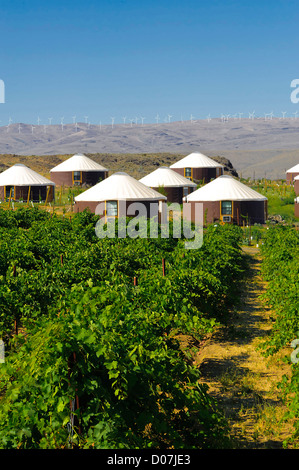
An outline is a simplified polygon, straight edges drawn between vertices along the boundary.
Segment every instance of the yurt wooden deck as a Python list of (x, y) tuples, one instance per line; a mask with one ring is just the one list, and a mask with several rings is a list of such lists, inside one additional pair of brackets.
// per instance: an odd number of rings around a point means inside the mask
[(207, 224), (216, 222), (231, 223), (242, 225), (244, 222), (252, 224), (256, 223), (263, 224), (267, 221), (267, 198), (255, 191), (229, 175), (222, 175), (184, 198), (184, 201), (191, 204), (191, 217), (194, 222), (195, 218), (195, 206), (197, 202), (202, 203), (203, 205), (204, 222)]
[[(146, 209), (146, 216), (150, 218), (151, 212), (156, 214), (161, 213), (160, 202), (168, 200), (165, 196), (143, 184), (124, 172), (117, 172), (96, 185), (75, 197), (75, 203), (74, 212), (80, 212), (88, 208), (93, 213), (97, 213), (97, 207), (100, 203), (104, 204), (104, 211), (103, 216), (110, 217), (129, 216), (134, 214), (129, 213), (129, 206), (136, 201), (142, 203)], [(121, 200), (124, 204), (119, 204)]]
[(55, 182), (56, 185), (61, 186), (80, 186), (84, 184), (92, 186), (104, 179), (108, 177), (108, 169), (99, 164), (83, 154), (76, 154), (71, 157), (50, 170), (50, 175), (51, 181)]
[(292, 167), (286, 171), (286, 182), (288, 183), (292, 183), (295, 177), (299, 175), (299, 162), (298, 164)]
[(190, 179), (192, 181), (203, 181), (205, 184), (216, 178), (222, 175), (224, 170), (224, 166), (212, 159), (198, 152), (195, 152), (188, 155), (170, 166), (170, 168), (186, 178)]
[(11, 167), (0, 174), (0, 199), (4, 200), (23, 201), (30, 201), (37, 202), (44, 201), (51, 202), (55, 196), (55, 183), (49, 180), (23, 164), (16, 164)]
[(167, 167), (160, 167), (139, 180), (139, 181), (149, 187), (163, 194), (167, 197), (167, 201), (181, 204), (184, 196), (186, 196), (192, 192), (197, 188), (197, 185), (193, 182)]

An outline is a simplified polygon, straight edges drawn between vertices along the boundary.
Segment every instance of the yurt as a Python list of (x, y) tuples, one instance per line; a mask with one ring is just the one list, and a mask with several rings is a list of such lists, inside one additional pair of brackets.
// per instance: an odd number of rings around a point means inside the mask
[[(132, 215), (127, 208), (134, 202), (138, 202), (143, 203), (146, 211), (146, 216), (150, 217), (150, 212), (155, 213), (161, 212), (161, 206), (160, 202), (167, 200), (166, 196), (148, 187), (124, 172), (117, 172), (75, 197), (75, 203), (74, 212), (80, 212), (88, 208), (93, 213), (97, 213), (96, 210), (99, 203), (104, 203), (104, 215), (108, 217), (115, 217)], [(123, 200), (123, 204), (119, 203)]]
[(11, 167), (0, 174), (0, 198), (4, 200), (10, 199), (16, 201), (31, 201), (35, 202), (46, 201), (51, 202), (55, 196), (55, 183), (49, 180), (23, 164), (16, 164)]
[(167, 201), (182, 204), (182, 198), (186, 196), (196, 189), (197, 185), (193, 182), (167, 167), (160, 167), (139, 180), (139, 181), (149, 187), (163, 194), (167, 197)]
[(108, 169), (102, 166), (83, 154), (76, 154), (71, 157), (50, 170), (50, 178), (57, 186), (80, 186), (84, 184), (93, 186), (108, 176)]
[(298, 196), (295, 200), (295, 208), (294, 213), (295, 217), (298, 217), (299, 219), (299, 198)]
[(197, 181), (204, 181), (205, 184), (216, 178), (222, 175), (224, 170), (224, 166), (212, 159), (198, 152), (195, 152), (188, 155), (170, 166), (170, 168), (186, 178)]
[(288, 183), (292, 183), (295, 177), (299, 175), (299, 162), (298, 164), (294, 166), (286, 171), (286, 182)]
[(299, 175), (297, 176), (295, 176), (294, 179), (294, 189), (296, 196), (299, 195)]
[(191, 217), (194, 222), (195, 218), (195, 203), (199, 202), (203, 204), (204, 222), (207, 224), (215, 222), (219, 222), (234, 223), (242, 226), (244, 222), (252, 224), (256, 223), (263, 224), (267, 218), (267, 198), (263, 196), (254, 190), (248, 187), (230, 175), (222, 175), (184, 198), (183, 201), (191, 204)]

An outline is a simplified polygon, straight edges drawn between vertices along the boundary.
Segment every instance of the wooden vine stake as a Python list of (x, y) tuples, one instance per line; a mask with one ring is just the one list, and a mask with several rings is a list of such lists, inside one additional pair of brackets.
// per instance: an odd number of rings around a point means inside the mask
[[(75, 390), (75, 399), (73, 400), (70, 399), (70, 421), (71, 427), (76, 426), (78, 430), (78, 434), (81, 435), (81, 428), (79, 422), (78, 416), (74, 415), (74, 411), (79, 410), (79, 398), (76, 392), (77, 392), (77, 387)], [(70, 383), (71, 373), (76, 363), (76, 353), (74, 352), (69, 356), (68, 363), (68, 378), (69, 386), (71, 385)], [(70, 430), (73, 431), (73, 429)]]
[(134, 277), (134, 286), (137, 286), (138, 284), (138, 282), (137, 277)]
[[(16, 313), (14, 323), (15, 334), (18, 335), (18, 317)], [(13, 269), (13, 277), (16, 277), (16, 267), (14, 264)]]
[(163, 257), (162, 262), (162, 267), (163, 277), (165, 277), (165, 260)]

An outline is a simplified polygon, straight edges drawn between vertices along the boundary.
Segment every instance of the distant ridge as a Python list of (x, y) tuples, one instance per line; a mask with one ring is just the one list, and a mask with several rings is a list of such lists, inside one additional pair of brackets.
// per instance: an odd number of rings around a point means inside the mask
[(222, 156), (229, 159), (238, 172), (244, 177), (253, 177), (284, 178), (286, 169), (299, 163), (299, 119), (290, 118), (256, 119), (231, 119), (225, 122), (220, 119), (189, 121), (154, 124), (132, 124), (96, 125), (82, 123), (46, 126), (16, 123), (0, 127), (0, 154), (37, 155), (74, 154), (81, 152), (87, 154), (99, 153), (103, 154), (108, 153), (136, 154), (145, 153), (152, 154), (165, 152), (182, 155), (186, 155), (194, 151), (198, 151), (210, 156)]

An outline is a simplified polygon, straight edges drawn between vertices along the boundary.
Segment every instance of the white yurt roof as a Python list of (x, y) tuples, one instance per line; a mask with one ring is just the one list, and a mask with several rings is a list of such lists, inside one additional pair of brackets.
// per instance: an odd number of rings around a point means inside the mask
[(198, 152), (195, 152), (188, 155), (170, 166), (170, 168), (202, 168), (219, 167), (224, 168), (224, 166), (210, 158)]
[(54, 183), (23, 164), (16, 164), (1, 173), (0, 174), (0, 186), (32, 186), (51, 185), (55, 186)]
[(166, 200), (167, 198), (158, 192), (148, 187), (124, 172), (117, 172), (74, 198), (76, 202), (82, 201), (97, 202), (111, 200), (142, 200), (146, 201), (155, 200)]
[(197, 187), (196, 184), (167, 167), (160, 167), (155, 170), (149, 174), (139, 180), (139, 181), (147, 186), (152, 187), (193, 187)]
[(298, 164), (287, 170), (286, 173), (292, 173), (299, 172), (299, 162)]
[(222, 200), (247, 201), (256, 201), (267, 200), (267, 198), (229, 175), (222, 175), (182, 199), (187, 202), (194, 201), (218, 201)]
[(78, 153), (51, 169), (51, 172), (57, 172), (78, 171), (108, 171), (108, 170), (88, 157), (83, 154)]

